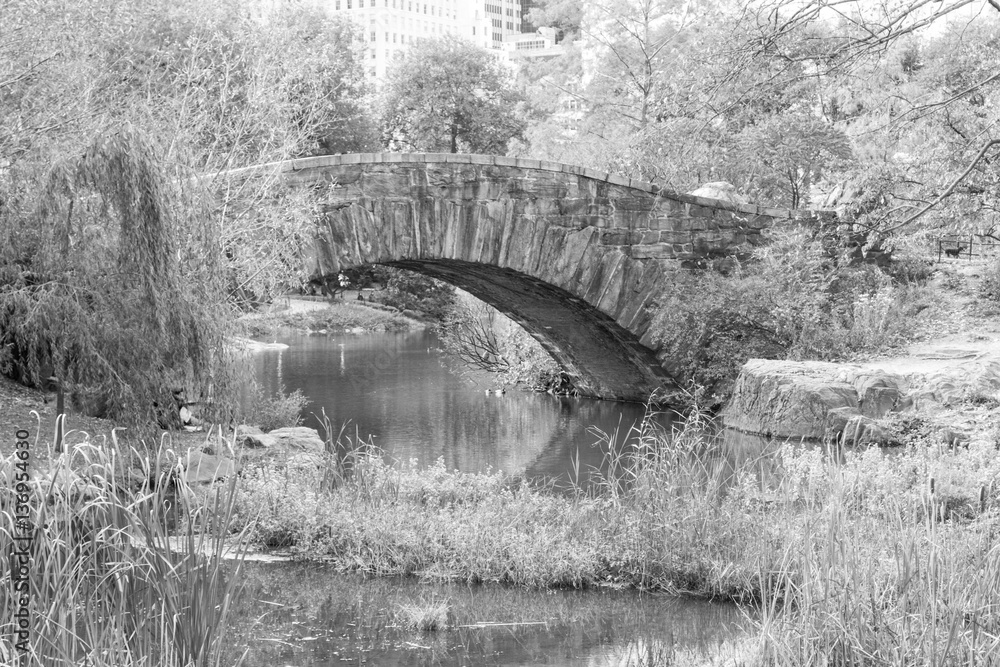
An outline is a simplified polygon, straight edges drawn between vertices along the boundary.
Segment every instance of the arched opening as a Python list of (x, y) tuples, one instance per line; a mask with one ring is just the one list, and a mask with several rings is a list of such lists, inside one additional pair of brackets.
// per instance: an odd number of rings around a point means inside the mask
[(581, 395), (605, 399), (645, 402), (656, 389), (675, 387), (673, 381), (661, 367), (653, 351), (641, 344), (633, 334), (589, 304), (560, 288), (508, 268), (447, 259), (410, 259), (384, 262), (384, 265), (408, 270), (441, 280), (462, 289), (495, 308), (518, 323), (547, 350), (567, 374)]

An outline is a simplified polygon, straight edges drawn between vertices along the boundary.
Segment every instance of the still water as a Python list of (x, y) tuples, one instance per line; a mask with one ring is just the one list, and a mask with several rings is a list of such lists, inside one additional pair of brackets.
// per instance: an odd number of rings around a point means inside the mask
[[(677, 664), (719, 664), (718, 660), (745, 658), (749, 640), (742, 631), (747, 621), (735, 606), (616, 591), (535, 591), (503, 587), (418, 583), (411, 579), (372, 579), (334, 574), (319, 565), (245, 563), (246, 595), (253, 604), (237, 604), (233, 613), (235, 632), (231, 638), (232, 656), (222, 664), (233, 664), (246, 650), (245, 667), (344, 665), (400, 666), (527, 665), (609, 667), (632, 667)], [(447, 629), (420, 632), (409, 622), (411, 610), (437, 605), (447, 608)]]
[[(573, 477), (578, 470), (581, 482), (585, 481), (587, 471), (601, 466), (604, 451), (594, 428), (609, 434), (617, 432), (620, 441), (645, 412), (642, 405), (556, 396), (512, 390), (501, 396), (485, 392), (494, 387), (488, 374), (464, 373), (448, 364), (432, 331), (421, 330), (407, 333), (329, 336), (296, 335), (276, 339), (290, 347), (283, 350), (265, 350), (255, 353), (256, 374), (267, 390), (273, 391), (283, 385), (288, 392), (300, 389), (312, 402), (306, 409), (306, 425), (322, 430), (318, 416), (323, 409), (337, 430), (345, 424), (349, 435), (370, 438), (393, 460), (429, 465), (442, 457), (447, 468), (468, 472), (496, 470), (532, 478), (551, 476)], [(661, 414), (659, 421), (669, 428), (669, 419)]]
[[(720, 658), (740, 660), (747, 641), (742, 613), (733, 606), (637, 594), (633, 591), (537, 591), (495, 586), (477, 586), (344, 576), (317, 565), (247, 563), (245, 599), (234, 608), (237, 630), (233, 645), (234, 659), (247, 650), (243, 664), (250, 667), (339, 665), (533, 665), (613, 667), (716, 663)], [(324, 410), (336, 430), (343, 426), (352, 437), (369, 438), (392, 459), (428, 465), (442, 458), (447, 468), (470, 472), (497, 470), (526, 477), (572, 479), (587, 487), (589, 470), (600, 468), (607, 447), (595, 428), (623, 442), (632, 426), (643, 420), (644, 406), (512, 391), (496, 396), (488, 375), (463, 373), (448, 364), (432, 332), (331, 336), (289, 336), (276, 340), (289, 348), (255, 352), (256, 374), (266, 389), (301, 390), (310, 400), (305, 424), (322, 429), (318, 415)], [(450, 629), (424, 633), (411, 627), (407, 610), (445, 603)], [(663, 414), (656, 419), (662, 428), (671, 428), (670, 418)]]

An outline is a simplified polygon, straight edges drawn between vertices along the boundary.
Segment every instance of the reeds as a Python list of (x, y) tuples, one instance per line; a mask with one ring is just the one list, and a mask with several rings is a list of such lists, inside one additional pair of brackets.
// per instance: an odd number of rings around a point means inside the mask
[(718, 460), (703, 458), (705, 424), (692, 420), (684, 430), (669, 437), (658, 430), (652, 416), (613, 446), (614, 457), (597, 493), (563, 493), (496, 473), (470, 474), (446, 470), (442, 461), (422, 469), (412, 465), (388, 465), (370, 445), (345, 455), (352, 447), (343, 432), (333, 435), (325, 465), (313, 471), (270, 465), (245, 468), (237, 499), (238, 516), (253, 525), (255, 539), (262, 543), (289, 548), (300, 557), (330, 561), (343, 570), (359, 570), (382, 575), (414, 575), (474, 582), (498, 582), (543, 587), (625, 586), (727, 598), (745, 597), (745, 587), (754, 585), (759, 563), (746, 549), (756, 549), (757, 518), (726, 510), (721, 492), (731, 471)]
[[(145, 461), (141, 476), (149, 481), (136, 490), (121, 480), (122, 468), (113, 449), (82, 443), (55, 461), (49, 475), (33, 477), (30, 508), (32, 536), (29, 582), (30, 637), (27, 653), (15, 649), (12, 640), (15, 607), (9, 557), (0, 561), (0, 664), (63, 666), (84, 664), (96, 666), (166, 665), (180, 667), (218, 665), (222, 638), (225, 633), (230, 601), (236, 591), (242, 548), (237, 541), (235, 564), (223, 564), (232, 516), (234, 484), (210, 494), (208, 502), (196, 505), (183, 480), (171, 478), (166, 460)], [(9, 555), (15, 530), (11, 460), (7, 460), (0, 469), (0, 547)], [(180, 501), (186, 518), (172, 535), (168, 506)]]
[(450, 601), (446, 599), (431, 598), (433, 599), (415, 604), (404, 603), (399, 605), (398, 609), (406, 627), (423, 632), (434, 632), (447, 629), (454, 624)]
[(754, 665), (1000, 665), (1000, 509), (995, 507), (1000, 465), (993, 442), (972, 442), (967, 449), (923, 446), (889, 452), (876, 449), (827, 452), (819, 445), (787, 444), (742, 461), (723, 452), (707, 424), (697, 416), (670, 434), (651, 416), (626, 433), (605, 434), (609, 456), (593, 490), (568, 495), (496, 474), (466, 474), (446, 470), (442, 462), (426, 468), (385, 464), (375, 449), (328, 462), (328, 470), (305, 476), (278, 469), (251, 471), (236, 501), (240, 507), (268, 506), (260, 525), (281, 525), (300, 557), (330, 561), (342, 570), (548, 587), (626, 586), (738, 601), (754, 607), (758, 631)]
[[(993, 443), (981, 443), (980, 451), (946, 452), (918, 448), (888, 456), (876, 450), (848, 457), (842, 465), (823, 460), (821, 488), (798, 492), (797, 500), (806, 506), (787, 526), (789, 532), (780, 566), (771, 575), (760, 617), (761, 642), (769, 665), (1000, 665), (1000, 548), (996, 543), (1000, 521), (983, 477), (996, 477), (997, 463), (989, 462), (983, 469), (984, 456), (995, 459)], [(946, 491), (934, 476), (952, 477)], [(964, 496), (979, 496), (966, 503)]]

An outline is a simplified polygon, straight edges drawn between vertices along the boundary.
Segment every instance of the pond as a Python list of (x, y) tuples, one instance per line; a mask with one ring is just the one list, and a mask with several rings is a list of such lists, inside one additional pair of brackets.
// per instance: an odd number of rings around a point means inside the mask
[[(344, 427), (347, 435), (375, 442), (390, 460), (428, 465), (442, 458), (447, 469), (468, 472), (499, 471), (532, 479), (552, 479), (562, 486), (571, 481), (585, 488), (591, 485), (595, 471), (603, 470), (610, 436), (620, 447), (646, 414), (644, 405), (512, 390), (502, 395), (494, 395), (490, 374), (463, 371), (446, 358), (433, 331), (356, 335), (291, 335), (275, 339), (288, 349), (264, 349), (254, 353), (255, 374), (266, 390), (301, 390), (311, 401), (305, 412), (305, 423), (325, 435), (319, 416), (324, 410), (335, 430)], [(770, 445), (765, 440), (731, 431), (721, 431), (711, 455), (728, 468), (746, 460), (760, 460), (762, 475), (771, 476), (770, 465), (761, 455)], [(675, 413), (654, 415), (657, 426), (668, 431), (679, 426)]]
[[(600, 466), (604, 452), (594, 428), (623, 437), (630, 428), (642, 420), (645, 408), (641, 405), (512, 390), (496, 396), (488, 374), (461, 372), (447, 361), (432, 330), (420, 330), (396, 334), (286, 336), (275, 340), (290, 347), (282, 350), (265, 350), (255, 353), (256, 375), (267, 390), (273, 391), (282, 386), (289, 392), (299, 389), (311, 400), (304, 422), (323, 433), (318, 415), (324, 410), (336, 429), (346, 425), (348, 435), (371, 439), (390, 459), (427, 465), (442, 457), (447, 468), (467, 472), (499, 471), (531, 478), (586, 476), (588, 471)], [(659, 423), (668, 429), (672, 422), (667, 415), (658, 416)]]
[[(246, 602), (236, 605), (230, 658), (222, 664), (232, 664), (246, 651), (243, 665), (248, 667), (340, 665), (480, 665), (627, 666), (702, 663), (724, 656), (738, 657), (745, 649), (747, 620), (735, 606), (618, 591), (536, 591), (495, 586), (420, 583), (412, 579), (374, 579), (334, 574), (322, 565), (245, 563)], [(445, 608), (447, 628), (425, 632), (412, 627), (410, 620), (416, 609)]]
[[(250, 647), (245, 666), (358, 664), (385, 665), (557, 665), (620, 666), (710, 662), (726, 652), (739, 654), (746, 640), (744, 615), (734, 606), (621, 591), (535, 591), (502, 587), (420, 582), (414, 579), (375, 579), (337, 574), (320, 565), (247, 563), (248, 590), (243, 602), (235, 607), (238, 631), (232, 648)], [(442, 458), (447, 468), (468, 472), (499, 471), (534, 479), (554, 479), (590, 485), (590, 471), (600, 469), (609, 445), (603, 431), (620, 444), (647, 413), (642, 405), (514, 391), (496, 396), (489, 375), (456, 369), (445, 357), (432, 330), (393, 334), (285, 336), (274, 340), (289, 347), (255, 352), (256, 374), (266, 390), (302, 391), (310, 400), (305, 423), (323, 432), (319, 416), (323, 410), (337, 430), (343, 426), (351, 438), (370, 439), (391, 459), (427, 466)], [(708, 453), (727, 466), (760, 453), (760, 443), (720, 436), (721, 447)], [(413, 611), (442, 605), (447, 609), (448, 630), (425, 632), (411, 628)], [(672, 416), (656, 415), (658, 427), (669, 429), (677, 425)]]

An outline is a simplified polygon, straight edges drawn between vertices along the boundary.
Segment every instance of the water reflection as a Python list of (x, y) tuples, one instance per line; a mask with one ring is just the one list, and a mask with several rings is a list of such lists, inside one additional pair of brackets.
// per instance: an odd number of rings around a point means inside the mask
[[(338, 575), (321, 566), (247, 563), (245, 597), (235, 610), (234, 658), (250, 647), (244, 664), (252, 667), (276, 665), (314, 666), (335, 664), (408, 665), (615, 665), (672, 664), (671, 656), (682, 653), (707, 658), (732, 649), (742, 638), (743, 615), (733, 606), (624, 592), (543, 591), (448, 584), (423, 585), (411, 579), (375, 579)], [(450, 629), (432, 633), (409, 629), (403, 607), (445, 601), (451, 606)]]
[(587, 428), (595, 425), (605, 431), (626, 430), (641, 419), (645, 409), (639, 405), (513, 391), (503, 395), (486, 395), (491, 380), (484, 375), (461, 376), (445, 364), (433, 332), (417, 331), (401, 334), (375, 334), (360, 336), (289, 336), (278, 341), (289, 345), (288, 350), (264, 350), (255, 356), (257, 374), (268, 391), (283, 385), (289, 392), (300, 388), (311, 400), (306, 421), (309, 426), (320, 428), (317, 416), (323, 408), (336, 427), (348, 422), (352, 433), (371, 438), (393, 459), (427, 465), (442, 457), (447, 468), (470, 472), (496, 470), (535, 477), (566, 475), (577, 465), (581, 473), (600, 465), (604, 454)]

